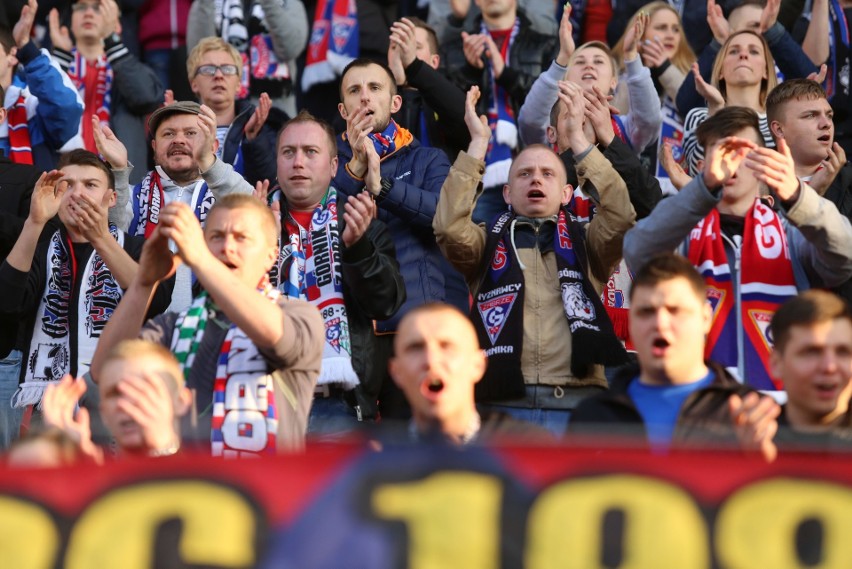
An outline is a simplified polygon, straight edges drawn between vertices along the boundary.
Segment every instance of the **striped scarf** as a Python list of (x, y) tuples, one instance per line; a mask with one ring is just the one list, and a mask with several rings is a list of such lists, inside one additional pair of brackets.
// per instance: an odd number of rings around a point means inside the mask
[(359, 55), (359, 31), (356, 0), (318, 0), (307, 51), (305, 68), (302, 75), (302, 89), (305, 93), (316, 84), (333, 81), (340, 75), (347, 64)]
[[(735, 297), (733, 282), (735, 276), (730, 266), (721, 229), (719, 211), (714, 208), (691, 232), (688, 244), (688, 258), (698, 269), (707, 284), (707, 297), (713, 309), (713, 319), (705, 350), (706, 357), (729, 367), (738, 368), (742, 365), (745, 384), (759, 390), (783, 390), (783, 383), (769, 375), (769, 357), (772, 345), (768, 330), (772, 315), (784, 301), (796, 295), (797, 291), (785, 231), (779, 216), (768, 206), (758, 200), (746, 216), (740, 252), (739, 303)], [(739, 304), (740, 314), (735, 312)]]
[(14, 163), (33, 165), (33, 158), (26, 106), (25, 91), (21, 90), (14, 104), (8, 108), (8, 125), (10, 152), (10, 158)]
[(287, 297), (304, 299), (316, 306), (323, 318), (325, 327), (325, 339), (321, 372), (317, 384), (342, 384), (345, 389), (352, 389), (360, 383), (352, 365), (352, 348), (346, 307), (343, 299), (339, 224), (338, 219), (337, 192), (331, 187), (325, 198), (314, 211), (308, 228), (303, 228), (289, 214), (284, 224), (290, 242), (280, 250), (278, 275), (286, 275), (286, 280), (278, 285)]
[[(214, 382), (211, 431), (211, 455), (232, 458), (275, 453), (278, 424), (278, 413), (274, 396), (274, 380), (263, 357), (254, 344), (236, 325), (231, 324), (220, 350)], [(206, 292), (202, 292), (187, 309), (180, 314), (176, 322), (172, 348), (189, 385), (189, 377), (206, 328), (210, 312), (216, 308)], [(278, 293), (265, 283), (260, 292), (275, 303)]]
[[(485, 158), (486, 168), (483, 180), (483, 186), (489, 188), (504, 184), (508, 179), (508, 175), (514, 152), (518, 146), (518, 132), (516, 119), (509, 94), (503, 87), (497, 84), (492, 65), (489, 63), (486, 67), (486, 71), (490, 85), (487, 116), (489, 126), (492, 132), (491, 140)], [(508, 37), (499, 48), (506, 67), (510, 66), (511, 47), (519, 31), (520, 21), (517, 17)], [(483, 21), (481, 28), (481, 34), (490, 34)]]
[[(116, 281), (102, 257), (94, 249), (87, 259), (76, 259), (70, 237), (57, 230), (51, 238), (47, 250), (45, 266), (45, 283), (32, 334), (23, 382), (13, 397), (13, 406), (20, 407), (40, 403), (46, 386), (51, 383), (58, 383), (65, 373), (74, 373), (77, 377), (87, 372), (100, 335), (123, 296), (123, 291)], [(111, 224), (110, 233), (120, 246), (124, 245), (124, 233)], [(78, 261), (86, 262), (79, 286), (75, 285)], [(79, 291), (77, 298), (73, 297), (75, 289)], [(71, 328), (76, 320), (76, 329)]]
[(387, 127), (380, 133), (370, 133), (368, 136), (373, 143), (378, 155), (382, 159), (393, 154), (399, 149), (409, 144), (413, 139), (413, 135), (406, 129), (400, 126), (392, 119), (391, 119)]
[[(93, 103), (86, 108), (81, 121), (81, 130), (86, 149), (97, 153), (91, 121), (91, 116), (96, 116), (102, 126), (109, 126), (111, 113), (111, 90), (114, 78), (113, 70), (107, 59), (106, 55), (101, 55), (92, 66), (97, 72), (95, 80), (95, 93), (87, 95), (86, 91), (88, 62), (74, 47), (71, 53), (72, 57), (67, 71), (68, 75), (84, 102), (89, 100)], [(93, 94), (93, 98), (89, 98)]]
[(250, 94), (250, 88), (259, 81), (266, 87), (271, 88), (270, 95), (276, 97), (285, 91), (289, 93), (291, 86), (291, 75), (288, 63), (284, 61), (279, 61), (274, 51), (272, 40), (265, 19), (265, 14), (260, 2), (251, 0), (246, 10), (243, 0), (215, 0), (216, 28), (219, 36), (237, 49), (241, 56), (242, 62), (241, 84), (237, 98), (241, 99), (253, 95), (261, 95), (254, 89)]
[[(134, 188), (132, 202), (133, 216), (128, 231), (130, 235), (141, 235), (148, 239), (159, 222), (159, 213), (166, 204), (162, 180), (163, 174), (160, 167), (156, 167)], [(206, 182), (199, 180), (194, 186), (190, 205), (202, 226), (215, 199)]]

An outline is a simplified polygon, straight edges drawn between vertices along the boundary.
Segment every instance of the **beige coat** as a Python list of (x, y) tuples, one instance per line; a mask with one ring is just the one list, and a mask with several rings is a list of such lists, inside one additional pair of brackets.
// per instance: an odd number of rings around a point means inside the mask
[[(568, 386), (607, 386), (602, 366), (596, 366), (593, 374), (585, 378), (575, 378), (570, 373), (571, 337), (562, 302), (554, 252), (542, 254), (538, 248), (523, 248), (518, 251), (519, 258), (525, 266), (524, 327), (521, 367), (525, 383)], [(475, 294), (490, 260), (485, 259), (486, 230), (484, 224), (475, 224), (471, 217), (479, 186), (486, 164), (461, 151), (442, 188), (433, 226), (440, 250), (465, 278), (471, 291)], [(629, 199), (625, 183), (599, 149), (595, 148), (576, 165), (581, 185), (594, 185), (600, 195), (596, 216), (586, 226), (586, 246), (589, 265), (586, 272), (599, 295), (622, 255), (623, 234), (635, 224), (635, 213)]]

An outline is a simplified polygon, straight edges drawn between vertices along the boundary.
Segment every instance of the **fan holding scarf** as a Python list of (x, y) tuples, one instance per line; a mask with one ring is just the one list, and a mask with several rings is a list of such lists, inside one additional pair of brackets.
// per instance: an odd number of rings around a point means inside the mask
[[(777, 151), (764, 147), (756, 112), (744, 107), (726, 107), (700, 125), (697, 135), (707, 153), (700, 174), (674, 197), (664, 200), (624, 238), (624, 257), (633, 270), (655, 254), (676, 249), (690, 259), (706, 280), (713, 319), (704, 356), (725, 366), (749, 386), (770, 393), (783, 403), (783, 384), (770, 374), (769, 359), (772, 342), (768, 329), (773, 313), (785, 300), (808, 288), (836, 286), (852, 276), (852, 225), (833, 205), (796, 177), (794, 160), (784, 139), (779, 140)], [(773, 200), (767, 201), (759, 197), (762, 183), (771, 191)]]

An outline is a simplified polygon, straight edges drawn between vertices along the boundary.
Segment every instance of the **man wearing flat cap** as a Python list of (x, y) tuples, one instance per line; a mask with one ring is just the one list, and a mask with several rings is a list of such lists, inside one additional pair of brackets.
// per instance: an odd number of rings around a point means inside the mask
[[(149, 237), (158, 223), (161, 210), (170, 202), (179, 201), (188, 204), (203, 226), (208, 212), (217, 199), (226, 194), (235, 193), (251, 194), (253, 189), (231, 165), (216, 158), (216, 116), (212, 109), (192, 101), (178, 101), (156, 110), (148, 119), (148, 126), (153, 138), (152, 145), (156, 165), (155, 169), (147, 173), (142, 182), (131, 190), (127, 181), (133, 165), (128, 163), (125, 146), (106, 127), (95, 133), (101, 152), (114, 169), (119, 204), (126, 203), (124, 219), (116, 220), (118, 225), (126, 228), (129, 234)], [(187, 307), (191, 299), (191, 271), (183, 265), (178, 269), (172, 303), (169, 310), (181, 310)]]

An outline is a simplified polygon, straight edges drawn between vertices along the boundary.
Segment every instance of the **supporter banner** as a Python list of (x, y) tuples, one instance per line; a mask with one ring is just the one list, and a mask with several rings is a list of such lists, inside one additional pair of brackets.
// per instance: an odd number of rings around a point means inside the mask
[(852, 567), (852, 455), (787, 455), (771, 465), (733, 453), (696, 453), (653, 456), (635, 450), (559, 448), (510, 448), (464, 452), (446, 448), (386, 448), (381, 454), (350, 446), (311, 448), (307, 454), (266, 460), (223, 461), (200, 457), (183, 457), (44, 471), (0, 470), (0, 567), (22, 569), (55, 568), (251, 567), (315, 569), (450, 568), (724, 568)]

